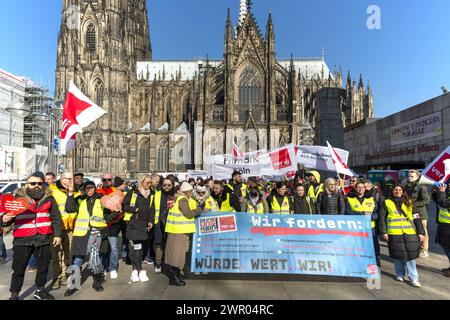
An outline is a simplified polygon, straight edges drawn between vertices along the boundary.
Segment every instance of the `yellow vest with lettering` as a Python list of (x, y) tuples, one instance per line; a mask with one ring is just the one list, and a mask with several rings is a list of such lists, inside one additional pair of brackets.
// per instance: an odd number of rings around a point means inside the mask
[[(357, 212), (363, 212), (367, 214), (372, 214), (375, 208), (375, 201), (373, 197), (368, 198), (364, 198), (362, 205), (356, 197), (352, 198), (348, 196), (347, 200), (349, 204), (352, 211)], [(375, 229), (375, 221), (371, 221), (371, 227)]]
[(216, 200), (216, 208), (217, 208), (219, 212), (236, 212), (235, 209), (231, 206), (230, 201), (230, 195), (229, 193), (225, 194), (227, 195), (226, 200), (221, 202), (221, 206), (220, 209)]
[[(74, 225), (74, 221), (76, 217), (77, 213), (67, 213), (65, 210), (65, 206), (67, 198), (67, 193), (62, 191), (55, 186), (50, 188), (52, 195), (54, 198), (58, 206), (59, 212), (60, 210), (61, 218), (63, 223), (62, 230), (66, 230), (69, 231), (73, 230)], [(75, 192), (73, 196), (75, 198), (81, 195), (81, 193), (79, 192)]]
[(387, 233), (390, 235), (401, 235), (405, 234), (412, 235), (416, 234), (415, 227), (414, 229), (413, 222), (412, 207), (408, 208), (405, 204), (402, 204), (402, 208), (403, 212), (408, 216), (406, 217), (398, 211), (393, 201), (388, 198), (385, 202), (388, 211), (387, 222)]
[(205, 210), (208, 209), (211, 211), (213, 210), (214, 206), (213, 207), (214, 201), (214, 200), (212, 196), (209, 196), (205, 201)]
[[(167, 221), (165, 229), (165, 232), (175, 234), (187, 234), (196, 232), (196, 224), (194, 218), (190, 219), (186, 218), (183, 214), (179, 207), (179, 202), (183, 199), (187, 199), (185, 195), (181, 195), (177, 197), (177, 198), (172, 208), (168, 211)], [(192, 197), (188, 200), (190, 209), (193, 210), (197, 208), (197, 203)]]
[[(450, 224), (450, 212), (448, 208), (439, 207), (438, 221), (439, 223)], [(448, 199), (450, 200), (450, 196)]]
[(275, 195), (272, 199), (272, 204), (271, 202), (272, 209), (272, 213), (275, 214), (290, 214), (290, 209), (289, 200), (288, 196), (284, 196), (283, 201), (281, 207), (279, 204), (276, 198), (276, 196)]
[(247, 208), (246, 212), (248, 213), (255, 214), (265, 214), (264, 209), (264, 207), (262, 201), (257, 204), (256, 207), (256, 208), (250, 204), (250, 200), (248, 200)]
[(87, 207), (87, 201), (88, 200), (84, 199), (80, 201), (78, 213), (75, 222), (75, 226), (73, 236), (81, 237), (86, 235), (90, 229), (90, 227), (98, 228), (98, 229), (107, 227), (107, 224), (104, 218), (104, 214), (100, 199), (96, 199), (92, 211), (92, 216), (90, 216)]

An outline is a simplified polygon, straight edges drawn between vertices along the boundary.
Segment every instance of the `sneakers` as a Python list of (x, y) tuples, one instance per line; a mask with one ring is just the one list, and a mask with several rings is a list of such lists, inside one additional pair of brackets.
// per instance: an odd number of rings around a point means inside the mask
[(417, 288), (421, 288), (421, 285), (419, 281), (417, 280), (413, 280), (415, 281), (411, 281), (411, 286)]
[(133, 270), (130, 278), (132, 283), (137, 282), (139, 282), (140, 281), (139, 274), (137, 270)]
[(64, 294), (65, 297), (69, 297), (73, 295), (73, 294), (78, 290), (74, 288), (72, 289), (67, 289), (65, 293)]
[(395, 280), (400, 282), (404, 282), (404, 277), (400, 276), (396, 276), (396, 279)]
[(118, 278), (118, 275), (116, 270), (114, 270), (110, 272), (110, 279), (111, 279), (113, 280)]
[(155, 273), (161, 273), (161, 265), (157, 264), (155, 264), (155, 268), (154, 269)]
[(38, 300), (54, 300), (55, 298), (45, 290), (43, 289), (39, 290), (37, 290), (34, 295), (34, 298)]
[(139, 279), (141, 282), (145, 282), (149, 281), (149, 279), (147, 275), (145, 270), (141, 270), (139, 273)]
[(154, 263), (154, 261), (150, 260), (145, 260), (142, 262), (149, 265), (153, 265)]
[(425, 258), (429, 257), (429, 253), (425, 251), (421, 251), (419, 255), (419, 257), (424, 258)]

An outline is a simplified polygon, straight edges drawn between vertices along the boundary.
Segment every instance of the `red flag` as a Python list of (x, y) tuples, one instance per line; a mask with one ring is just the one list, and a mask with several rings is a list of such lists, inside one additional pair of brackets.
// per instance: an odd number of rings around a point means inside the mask
[(238, 146), (236, 145), (234, 141), (233, 142), (232, 156), (236, 158), (241, 158), (245, 157), (245, 154), (240, 151)]
[(61, 134), (61, 155), (64, 155), (75, 147), (75, 135), (82, 132), (82, 129), (86, 127), (106, 113), (103, 109), (98, 106), (83, 94), (75, 85), (71, 80), (66, 97), (63, 112)]
[(431, 180), (441, 183), (445, 183), (450, 177), (450, 145), (441, 154), (422, 171), (422, 175)]

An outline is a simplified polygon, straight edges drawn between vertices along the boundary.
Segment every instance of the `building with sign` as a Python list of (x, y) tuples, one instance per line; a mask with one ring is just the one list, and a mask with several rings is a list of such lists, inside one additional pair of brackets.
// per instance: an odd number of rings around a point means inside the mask
[(366, 119), (345, 128), (344, 139), (345, 149), (350, 151), (349, 166), (358, 172), (363, 173), (369, 170), (384, 169), (398, 170), (402, 169), (423, 168), (450, 145), (450, 94), (447, 93), (381, 119)]

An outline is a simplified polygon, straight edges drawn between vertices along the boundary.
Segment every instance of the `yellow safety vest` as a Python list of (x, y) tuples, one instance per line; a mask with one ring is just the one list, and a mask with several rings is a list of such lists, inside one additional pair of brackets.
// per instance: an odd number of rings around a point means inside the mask
[[(135, 207), (136, 202), (137, 198), (137, 194), (136, 193), (132, 191), (130, 192), (133, 192), (132, 195), (130, 202), (130, 206), (133, 207)], [(133, 214), (134, 213), (126, 212), (125, 213), (123, 219), (125, 221), (130, 221)], [(150, 195), (150, 207), (152, 206), (153, 196), (154, 195)], [(126, 192), (123, 193), (126, 194)]]
[[(450, 224), (450, 212), (448, 209), (448, 208), (439, 207), (439, 211), (438, 220), (439, 223)], [(450, 198), (450, 197), (448, 198), (449, 200)]]
[(205, 201), (205, 210), (208, 209), (211, 211), (213, 210), (214, 198), (213, 200), (212, 196), (209, 196)]
[[(365, 198), (362, 204), (359, 201), (356, 197), (352, 198), (353, 197), (348, 197), (347, 200), (349, 204), (352, 211), (357, 212), (368, 214), (372, 214), (375, 208), (375, 201), (373, 197), (367, 198)], [(375, 221), (371, 221), (371, 227), (375, 229)]]
[[(186, 218), (183, 214), (179, 207), (179, 202), (183, 199), (187, 199), (185, 195), (181, 195), (177, 197), (177, 198), (172, 208), (168, 211), (167, 221), (165, 229), (165, 232), (175, 234), (182, 234), (195, 233), (196, 229), (195, 218), (190, 219)], [(197, 203), (192, 197), (188, 200), (190, 209), (193, 210), (197, 208)]]
[(310, 185), (308, 189), (308, 195), (313, 202), (314, 203), (316, 202), (319, 194), (320, 193), (324, 191), (324, 186), (322, 183), (315, 189), (313, 185)]
[(156, 191), (156, 192), (152, 197), (152, 201), (154, 201), (155, 207), (155, 221), (154, 223), (155, 225), (158, 224), (159, 220), (160, 213), (161, 197), (161, 191)]
[(90, 229), (90, 227), (99, 228), (103, 228), (108, 226), (104, 218), (104, 213), (103, 208), (101, 204), (101, 200), (96, 198), (92, 212), (92, 216), (90, 216), (87, 207), (87, 200), (83, 199), (80, 203), (77, 217), (75, 221), (75, 226), (73, 236), (81, 237), (86, 235)]
[(404, 213), (408, 216), (406, 217), (398, 211), (393, 201), (388, 198), (385, 202), (388, 211), (387, 222), (387, 231), (389, 235), (400, 235), (405, 234), (412, 235), (416, 234), (415, 227), (414, 229), (413, 222), (412, 207), (408, 208), (405, 204), (402, 204), (402, 209)]
[(264, 214), (264, 207), (262, 201), (256, 205), (256, 208), (249, 203), (247, 204), (247, 208), (246, 212), (248, 213), (255, 214)]
[[(77, 213), (76, 212), (72, 213), (67, 213), (65, 210), (65, 206), (67, 199), (68, 195), (66, 192), (62, 191), (55, 186), (50, 188), (52, 195), (54, 198), (58, 206), (63, 224), (62, 229), (65, 230), (69, 231), (73, 230), (74, 225), (74, 221), (76, 217)], [(73, 196), (75, 198), (81, 195), (81, 193), (79, 192), (75, 192)]]
[(284, 196), (283, 201), (281, 207), (279, 204), (276, 198), (276, 196), (274, 196), (272, 200), (271, 207), (272, 205), (272, 213), (275, 214), (290, 214), (290, 210), (289, 199), (287, 196)]
[[(242, 197), (246, 197), (247, 191), (247, 185), (244, 183), (243, 182), (240, 189), (241, 191)], [(230, 184), (226, 185), (230, 188), (233, 193), (234, 193), (234, 188), (232, 184)]]
[(227, 197), (225, 201), (222, 201), (221, 206), (220, 208), (217, 201), (216, 202), (216, 208), (217, 208), (219, 212), (236, 212), (234, 208), (231, 206), (230, 201), (230, 195), (231, 194), (227, 193)]

